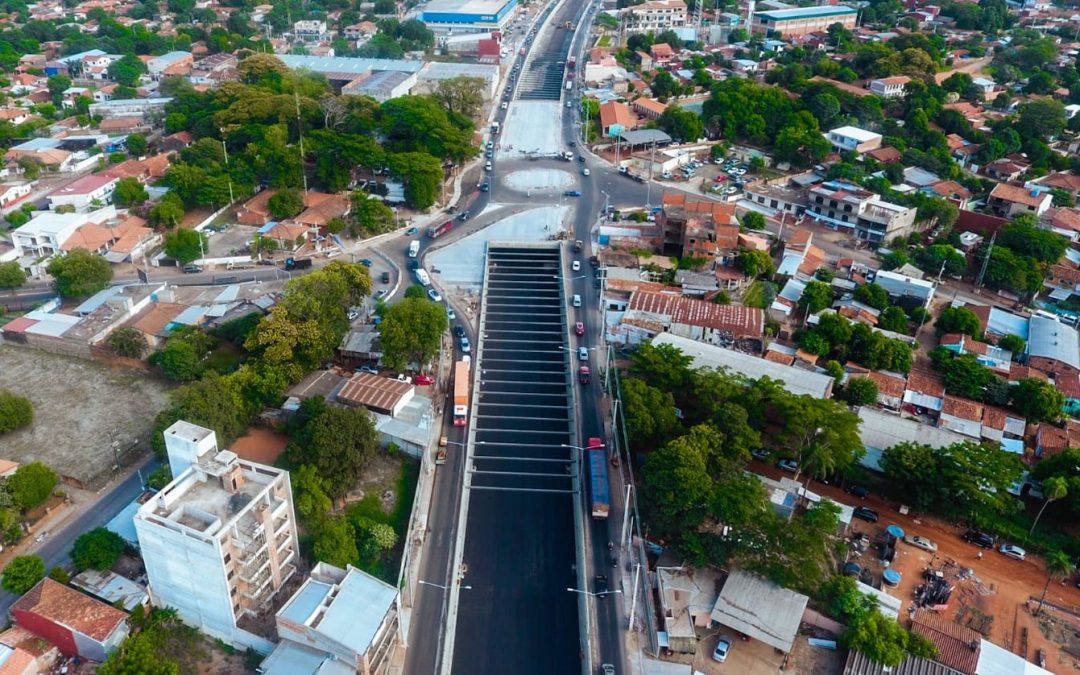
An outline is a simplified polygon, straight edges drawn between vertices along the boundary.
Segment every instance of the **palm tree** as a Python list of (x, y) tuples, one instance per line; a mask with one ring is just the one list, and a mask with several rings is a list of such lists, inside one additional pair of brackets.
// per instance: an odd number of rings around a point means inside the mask
[(1030, 537), (1037, 525), (1046, 508), (1051, 502), (1064, 498), (1068, 492), (1068, 483), (1064, 476), (1054, 476), (1046, 479), (1043, 485), (1044, 502), (1038, 513), (1036, 518), (1029, 532), (1028, 537)]
[(1059, 551), (1055, 551), (1047, 555), (1046, 559), (1047, 575), (1047, 580), (1040, 598), (1039, 605), (1033, 616), (1037, 616), (1041, 613), (1048, 587), (1052, 580), (1067, 577), (1075, 570), (1075, 566), (1070, 557), (1063, 552)]

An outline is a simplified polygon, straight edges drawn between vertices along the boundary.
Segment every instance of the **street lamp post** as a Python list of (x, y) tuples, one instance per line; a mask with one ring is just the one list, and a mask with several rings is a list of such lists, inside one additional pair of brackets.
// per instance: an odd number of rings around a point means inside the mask
[(623, 590), (619, 589), (599, 592), (593, 592), (586, 590), (567, 587), (566, 591), (587, 595), (591, 597), (602, 597), (614, 594), (621, 594)]
[[(441, 590), (448, 591), (450, 590), (450, 586), (437, 583), (433, 582), (429, 582), (424, 580), (418, 580), (417, 583), (421, 585), (429, 586), (441, 589)], [(461, 585), (457, 587), (460, 589), (470, 590), (473, 588), (469, 585)]]

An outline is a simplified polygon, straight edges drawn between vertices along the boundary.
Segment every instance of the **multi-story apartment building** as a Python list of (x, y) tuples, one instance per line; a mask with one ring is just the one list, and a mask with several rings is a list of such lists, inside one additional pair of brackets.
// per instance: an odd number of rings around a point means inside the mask
[(885, 201), (878, 195), (843, 181), (830, 181), (815, 186), (809, 190), (806, 214), (834, 229), (849, 229), (856, 238), (878, 242), (898, 236), (907, 235), (913, 231), (916, 209), (895, 204)]
[(880, 148), (883, 141), (883, 135), (852, 126), (843, 126), (828, 131), (825, 136), (837, 152), (852, 151), (860, 154)]
[(751, 33), (763, 33), (769, 36), (779, 36), (783, 38), (791, 38), (817, 32), (824, 32), (833, 24), (838, 23), (848, 30), (856, 28), (857, 10), (841, 5), (823, 5), (806, 7), (761, 11), (754, 14), (751, 26)]
[(687, 6), (684, 0), (651, 0), (640, 4), (628, 7), (622, 11), (626, 29), (633, 33), (655, 33), (687, 26)]
[(302, 20), (294, 22), (293, 31), (295, 38), (307, 42), (318, 42), (328, 37), (328, 29), (326, 21), (312, 20)]
[(297, 571), (299, 551), (288, 471), (244, 460), (228, 450), (218, 451), (215, 432), (180, 420), (163, 432), (174, 480), (138, 509), (134, 521), (154, 605), (175, 607), (181, 619), (211, 636), (237, 646), (268, 652), (274, 647), (271, 641), (245, 629), (246, 620), (269, 615), (271, 600)]
[(870, 81), (868, 88), (872, 92), (880, 96), (887, 98), (898, 98), (904, 96), (906, 84), (912, 79), (907, 76), (894, 76), (892, 77), (878, 78)]

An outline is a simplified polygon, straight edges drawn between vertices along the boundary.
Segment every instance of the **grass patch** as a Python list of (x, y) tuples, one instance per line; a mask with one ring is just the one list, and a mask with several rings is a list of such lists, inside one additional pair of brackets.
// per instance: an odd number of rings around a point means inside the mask
[(221, 374), (226, 374), (235, 371), (239, 366), (242, 360), (242, 356), (232, 344), (222, 341), (217, 347), (210, 352), (204, 360), (203, 365), (206, 369), (215, 371)]
[(602, 48), (610, 46), (611, 42), (611, 37), (608, 35), (603, 35), (597, 42), (597, 46)]
[(752, 283), (746, 292), (743, 298), (743, 304), (750, 307), (754, 307), (762, 309), (767, 309), (771, 304), (775, 296), (775, 286), (770, 282), (758, 280)]
[(396, 583), (398, 571), (407, 537), (407, 530), (417, 487), (420, 467), (417, 462), (403, 458), (400, 463), (400, 470), (394, 486), (395, 502), (393, 510), (388, 513), (383, 509), (379, 492), (370, 492), (360, 501), (351, 503), (346, 509), (346, 514), (350, 521), (365, 519), (392, 527), (397, 535), (397, 544), (373, 561), (361, 561), (359, 568), (391, 584)]

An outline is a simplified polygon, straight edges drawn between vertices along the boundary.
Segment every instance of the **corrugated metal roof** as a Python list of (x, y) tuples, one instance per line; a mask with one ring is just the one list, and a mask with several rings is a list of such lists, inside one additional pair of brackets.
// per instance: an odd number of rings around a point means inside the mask
[(347, 403), (371, 408), (375, 410), (388, 412), (393, 410), (398, 404), (402, 398), (412, 393), (413, 385), (388, 378), (362, 372), (356, 374), (342, 387), (337, 396), (338, 400)]
[(1080, 370), (1080, 337), (1076, 330), (1054, 319), (1039, 315), (1031, 316), (1029, 324), (1028, 353), (1030, 357), (1035, 356), (1056, 360), (1069, 365), (1074, 368)]
[(862, 653), (852, 650), (849, 655), (843, 671), (843, 675), (963, 675), (957, 671), (944, 665), (931, 660), (908, 656), (898, 667), (888, 669), (872, 660)]
[(397, 595), (396, 588), (358, 569), (350, 568), (346, 577), (339, 585), (338, 592), (327, 609), (318, 627), (319, 632), (359, 653), (365, 653), (375, 637), (384, 619), (396, 601)]
[(936, 660), (967, 675), (975, 675), (980, 655), (982, 639), (978, 632), (944, 618), (925, 609), (918, 609), (912, 617), (911, 631), (921, 635), (934, 644), (938, 651)]
[(228, 286), (218, 294), (213, 303), (225, 303), (233, 301), (237, 299), (240, 290), (240, 286), (236, 284)]
[(348, 664), (323, 651), (310, 648), (288, 640), (283, 640), (276, 646), (274, 650), (260, 665), (260, 672), (264, 675), (351, 675), (355, 673), (355, 668), (350, 668)]
[(770, 581), (743, 571), (734, 571), (728, 577), (712, 611), (711, 616), (713, 620), (785, 652), (791, 650), (808, 600), (807, 596), (780, 587)]

